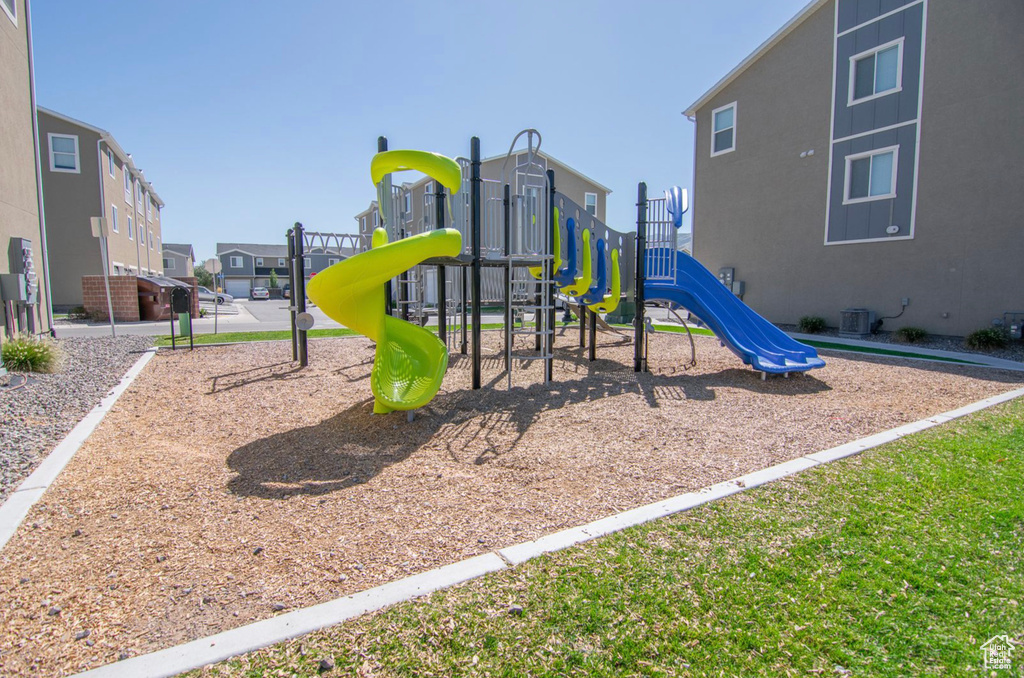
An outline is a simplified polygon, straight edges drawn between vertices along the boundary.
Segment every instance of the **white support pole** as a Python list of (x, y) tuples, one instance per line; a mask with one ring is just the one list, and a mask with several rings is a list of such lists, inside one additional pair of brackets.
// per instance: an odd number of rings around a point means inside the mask
[(99, 237), (104, 279), (106, 294), (109, 320), (112, 334), (112, 337), (116, 338), (116, 333), (115, 320), (113, 311), (109, 280), (108, 249), (106, 236), (102, 235)]

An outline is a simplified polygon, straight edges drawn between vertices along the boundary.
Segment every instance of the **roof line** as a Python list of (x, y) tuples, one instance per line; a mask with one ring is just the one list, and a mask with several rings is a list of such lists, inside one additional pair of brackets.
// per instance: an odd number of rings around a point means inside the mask
[(37, 105), (37, 110), (58, 119), (84, 128), (98, 134), (101, 138), (118, 156), (124, 163), (134, 169), (142, 183), (146, 186), (147, 190), (156, 200), (162, 209), (165, 204), (153, 187), (151, 182), (147, 180), (142, 172), (136, 166), (133, 161), (116, 140), (111, 133), (105, 130), (45, 107)]
[(831, 0), (812, 0), (783, 26), (758, 47), (692, 104), (683, 111), (683, 115), (692, 118), (696, 111), (705, 105), (722, 90), (750, 67), (756, 61), (807, 19), (813, 12)]
[[(555, 162), (564, 168), (570, 173), (592, 184), (608, 194), (613, 192), (611, 189), (570, 166), (563, 161), (542, 150), (537, 149), (533, 152), (544, 158)], [(487, 162), (507, 157), (508, 153), (505, 153), (481, 159), (481, 163)], [(528, 149), (514, 150), (514, 154), (529, 153)]]

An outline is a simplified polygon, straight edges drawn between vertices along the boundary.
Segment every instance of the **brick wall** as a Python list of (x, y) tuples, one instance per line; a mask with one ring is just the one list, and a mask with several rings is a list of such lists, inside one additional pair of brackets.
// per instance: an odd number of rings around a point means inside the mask
[(196, 277), (192, 276), (185, 276), (179, 277), (175, 276), (173, 279), (183, 282), (191, 286), (191, 314), (193, 318), (199, 318), (199, 313), (198, 282)]
[[(115, 321), (122, 322), (135, 322), (140, 320), (140, 315), (137, 278), (132, 275), (109, 276), (111, 299)], [(88, 275), (82, 277), (83, 293), (83, 304), (87, 313), (96, 318), (104, 320), (108, 320), (108, 310), (104, 275)]]

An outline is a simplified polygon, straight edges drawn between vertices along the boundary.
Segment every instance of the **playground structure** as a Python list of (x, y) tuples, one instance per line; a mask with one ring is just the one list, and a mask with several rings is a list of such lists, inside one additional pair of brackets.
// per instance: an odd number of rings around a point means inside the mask
[[(697, 261), (677, 248), (677, 233), (688, 207), (686, 191), (677, 187), (658, 198), (648, 198), (646, 183), (638, 184), (636, 234), (613, 230), (557, 189), (555, 173), (538, 162), (541, 137), (535, 129), (521, 131), (511, 143), (498, 180), (481, 178), (480, 139), (471, 139), (471, 157), (454, 159), (423, 151), (389, 150), (382, 136), (370, 167), (382, 222), (370, 241), (355, 235), (306, 232), (300, 223), (289, 231), (289, 260), (294, 302), (292, 309), (293, 358), (308, 365), (306, 332), (313, 324), (305, 310), (306, 295), (333, 319), (376, 341), (376, 355), (371, 380), (376, 412), (412, 411), (428, 403), (439, 389), (448, 364), (448, 347), (455, 339), (448, 322), (458, 319), (461, 353), (471, 355), (472, 389), (481, 388), (482, 271), (495, 270), (503, 279), (504, 366), (511, 387), (511, 371), (516, 362), (542, 360), (544, 383), (552, 380), (557, 298), (579, 309), (580, 348), (589, 347), (589, 360), (596, 360), (598, 314), (614, 312), (624, 299), (634, 300), (634, 372), (647, 370), (645, 304), (687, 309), (746, 364), (765, 375), (807, 371), (825, 365), (814, 349), (798, 342), (755, 313)], [(392, 184), (393, 172), (417, 170), (434, 179), (435, 192), (424, 197), (424, 218), (410, 226), (405, 214), (409, 206), (408, 189)], [(305, 282), (303, 254), (315, 250), (357, 252)], [(425, 282), (432, 267), (436, 286), (437, 335), (426, 329)], [(533, 336), (533, 350), (517, 349), (516, 335)], [(517, 151), (517, 144), (525, 137), (526, 148)]]

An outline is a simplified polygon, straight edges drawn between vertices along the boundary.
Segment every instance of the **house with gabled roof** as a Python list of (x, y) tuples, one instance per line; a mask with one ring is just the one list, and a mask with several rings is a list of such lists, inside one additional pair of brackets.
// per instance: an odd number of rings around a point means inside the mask
[(162, 253), (164, 275), (171, 277), (190, 277), (194, 276), (195, 255), (193, 246), (189, 244), (164, 243)]
[[(246, 243), (217, 243), (216, 250), (222, 265), (221, 271), (224, 277), (224, 292), (237, 298), (245, 298), (249, 296), (253, 287), (270, 287), (270, 276), (271, 270), (276, 274), (280, 288), (289, 282), (288, 249), (286, 244), (277, 245)], [(304, 262), (306, 279), (356, 252), (346, 248), (338, 249), (317, 247), (304, 252)]]
[(1018, 0), (814, 0), (683, 112), (695, 125), (693, 254), (712, 270), (732, 271), (745, 290), (744, 301), (774, 323), (795, 323), (803, 315), (818, 315), (839, 326), (843, 309), (867, 309), (890, 330), (912, 325), (940, 335), (963, 335), (994, 323), (1011, 323), (1014, 311), (1024, 310), (1019, 271), (1024, 252), (1020, 223), (1024, 208), (1024, 144), (1020, 143), (1024, 106), (1024, 5)]

